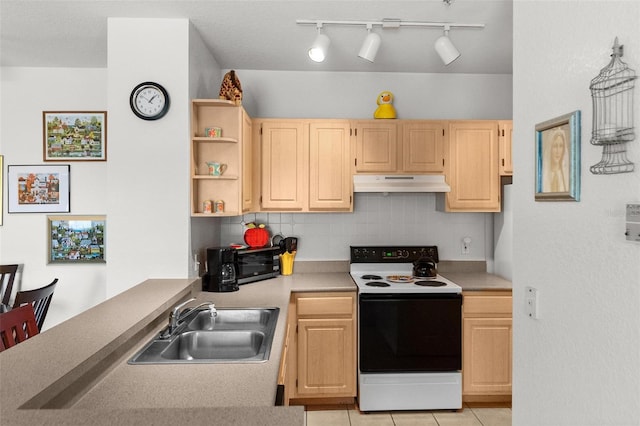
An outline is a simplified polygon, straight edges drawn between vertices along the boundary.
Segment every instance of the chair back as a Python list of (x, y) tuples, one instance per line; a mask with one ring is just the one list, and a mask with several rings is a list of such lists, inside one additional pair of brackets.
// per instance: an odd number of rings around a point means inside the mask
[(38, 289), (22, 291), (17, 291), (13, 308), (16, 308), (26, 304), (32, 304), (37, 324), (39, 330), (42, 330), (42, 326), (49, 308), (55, 287), (58, 281), (57, 277), (48, 285)]
[(39, 331), (32, 306), (28, 304), (27, 305), (13, 309), (5, 313), (0, 314), (0, 352), (1, 352), (39, 333)]
[(1, 303), (8, 306), (15, 278), (19, 265), (17, 264), (13, 264), (9, 265), (0, 265), (0, 289)]

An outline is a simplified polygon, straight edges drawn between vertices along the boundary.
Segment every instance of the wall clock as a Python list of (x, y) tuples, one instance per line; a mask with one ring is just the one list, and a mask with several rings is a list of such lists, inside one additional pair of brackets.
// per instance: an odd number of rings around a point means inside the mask
[(170, 101), (168, 93), (162, 85), (154, 82), (145, 82), (137, 85), (132, 91), (130, 97), (130, 106), (134, 114), (138, 117), (145, 120), (156, 120), (162, 118), (167, 112), (170, 105)]

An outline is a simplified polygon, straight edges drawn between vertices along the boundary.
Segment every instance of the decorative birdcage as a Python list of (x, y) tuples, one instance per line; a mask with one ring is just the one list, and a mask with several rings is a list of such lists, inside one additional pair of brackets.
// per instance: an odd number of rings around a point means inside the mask
[(601, 161), (590, 167), (590, 171), (595, 174), (610, 174), (630, 172), (634, 171), (634, 164), (628, 160), (626, 153), (626, 143), (635, 140), (633, 117), (633, 91), (636, 78), (635, 71), (631, 69), (620, 59), (623, 55), (623, 46), (619, 44), (616, 36), (610, 62), (591, 82), (590, 87), (593, 104), (593, 122), (591, 144), (603, 146), (603, 153)]

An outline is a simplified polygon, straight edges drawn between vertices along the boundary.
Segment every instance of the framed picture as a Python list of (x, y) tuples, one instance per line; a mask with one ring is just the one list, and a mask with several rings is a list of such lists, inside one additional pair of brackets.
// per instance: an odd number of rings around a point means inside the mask
[(107, 115), (106, 111), (90, 112), (53, 112), (43, 111), (43, 161), (106, 161), (107, 157), (106, 153), (107, 143), (106, 133), (107, 125)]
[(536, 125), (535, 129), (536, 157), (535, 201), (579, 201), (580, 195), (580, 167), (581, 133), (580, 112), (579, 110)]
[(70, 165), (9, 165), (7, 176), (8, 200), (8, 213), (37, 213), (60, 212), (70, 212)]
[(48, 216), (48, 263), (106, 263), (105, 248), (106, 216), (70, 215), (62, 216)]
[(4, 196), (3, 189), (4, 187), (3, 182), (4, 170), (3, 155), (0, 155), (0, 226), (2, 226), (3, 222), (4, 207), (3, 204)]

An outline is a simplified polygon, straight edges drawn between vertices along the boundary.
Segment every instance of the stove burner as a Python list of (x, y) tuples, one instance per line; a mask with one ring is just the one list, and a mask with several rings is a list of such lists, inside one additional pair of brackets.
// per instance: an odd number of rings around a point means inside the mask
[(420, 286), (431, 287), (437, 287), (446, 286), (446, 283), (439, 281), (427, 281), (421, 280), (423, 281), (416, 281), (415, 284)]
[(388, 287), (391, 285), (387, 283), (380, 281), (371, 281), (366, 283), (367, 286), (378, 287)]
[(382, 277), (378, 275), (368, 274), (362, 276), (362, 279), (369, 280), (378, 280), (382, 279)]

